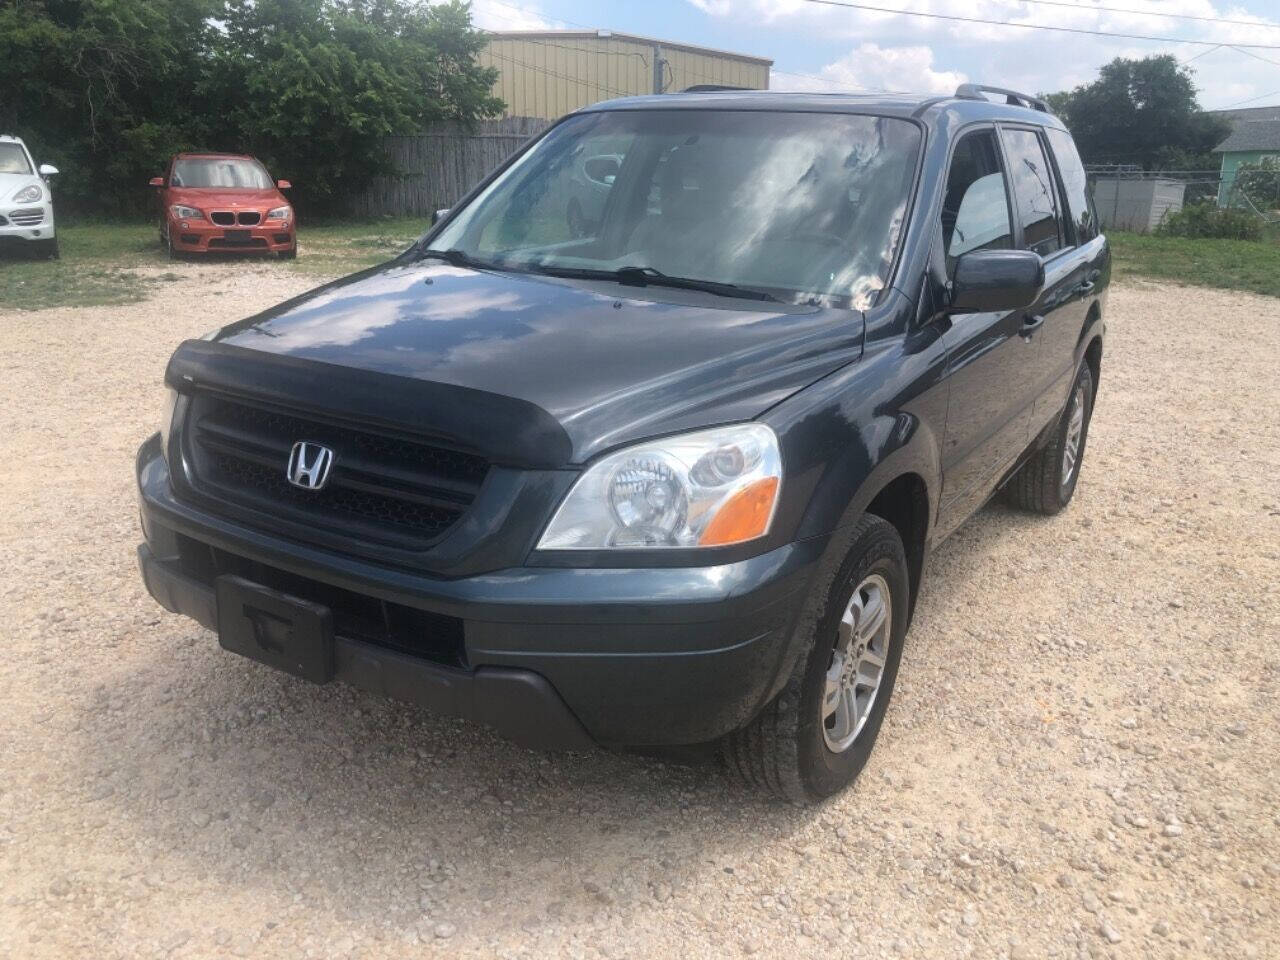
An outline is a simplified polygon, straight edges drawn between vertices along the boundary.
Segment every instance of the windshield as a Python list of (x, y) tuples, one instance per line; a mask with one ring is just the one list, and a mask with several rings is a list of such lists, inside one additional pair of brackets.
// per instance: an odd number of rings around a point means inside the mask
[(16, 143), (0, 143), (0, 173), (9, 174), (30, 174), (32, 171), (23, 147)]
[(903, 224), (921, 140), (917, 126), (903, 119), (835, 114), (691, 110), (593, 112), (563, 121), (507, 170), (433, 239), (430, 249), (459, 251), (475, 261), (513, 269), (610, 271), (632, 267), (763, 291), (790, 303), (820, 302), (865, 310), (886, 283)]
[(264, 167), (256, 161), (247, 159), (221, 158), (179, 159), (175, 164), (170, 186), (194, 188), (269, 189), (274, 185)]

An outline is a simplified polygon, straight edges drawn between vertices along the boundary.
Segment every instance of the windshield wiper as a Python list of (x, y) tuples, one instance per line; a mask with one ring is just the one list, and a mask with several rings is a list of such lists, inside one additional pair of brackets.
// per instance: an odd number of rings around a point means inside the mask
[(495, 264), (475, 259), (460, 249), (452, 248), (444, 250), (427, 249), (419, 251), (419, 259), (437, 259), (445, 261), (455, 266), (494, 270), (503, 268)]
[(651, 267), (639, 266), (626, 266), (615, 269), (597, 269), (535, 264), (530, 269), (547, 275), (572, 279), (607, 280), (633, 286), (655, 286), (702, 291), (725, 297), (763, 301), (778, 302), (778, 298), (764, 291), (729, 283), (693, 278), (667, 275)]

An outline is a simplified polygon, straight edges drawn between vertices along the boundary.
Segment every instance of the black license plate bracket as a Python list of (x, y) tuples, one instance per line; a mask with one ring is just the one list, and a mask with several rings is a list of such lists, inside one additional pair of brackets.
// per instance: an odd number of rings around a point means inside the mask
[(334, 667), (334, 638), (332, 613), (327, 607), (262, 586), (240, 577), (224, 574), (215, 581), (219, 643), (223, 648), (316, 683), (325, 683), (332, 679)]

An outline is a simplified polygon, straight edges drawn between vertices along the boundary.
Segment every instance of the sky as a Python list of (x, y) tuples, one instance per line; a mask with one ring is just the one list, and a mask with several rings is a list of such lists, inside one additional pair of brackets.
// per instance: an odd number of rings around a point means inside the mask
[[(977, 0), (856, 0), (880, 8), (1099, 31), (1108, 37), (959, 22), (831, 6), (799, 0), (471, 0), (475, 24), (493, 30), (568, 29), (608, 29), (773, 58), (772, 88), (826, 91), (886, 90), (951, 94), (962, 81), (982, 82), (1032, 93), (1056, 92), (1093, 80), (1100, 66), (1119, 56), (1134, 58), (1168, 52), (1193, 70), (1202, 107), (1209, 109), (1280, 105), (1280, 0)], [(1156, 37), (1156, 41), (1115, 37), (1117, 33)]]

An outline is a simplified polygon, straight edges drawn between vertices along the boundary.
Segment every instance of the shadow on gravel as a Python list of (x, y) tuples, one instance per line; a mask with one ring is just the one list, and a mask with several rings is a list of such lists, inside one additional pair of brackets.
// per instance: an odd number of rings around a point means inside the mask
[[(208, 883), (287, 903), (296, 894), (346, 920), (405, 937), (426, 923), (476, 924), (494, 932), (646, 905), (716, 875), (730, 873), (812, 826), (823, 811), (798, 809), (766, 799), (729, 782), (715, 765), (683, 766), (601, 751), (587, 754), (539, 754), (511, 745), (481, 728), (334, 684), (319, 688), (223, 652), (211, 634), (166, 614), (141, 642), (153, 647), (143, 669), (103, 678), (92, 697), (78, 704), (66, 762), (77, 768), (87, 802), (107, 814), (126, 844), (150, 851), (161, 869), (196, 874)], [(1036, 521), (1000, 508), (977, 517), (934, 558), (907, 653), (934, 673), (957, 657), (957, 640), (919, 635), (966, 603), (967, 574), (981, 565), (1009, 532)], [(905, 752), (936, 733), (909, 700), (895, 703), (872, 765), (841, 808), (888, 801), (877, 770), (910, 762)]]

